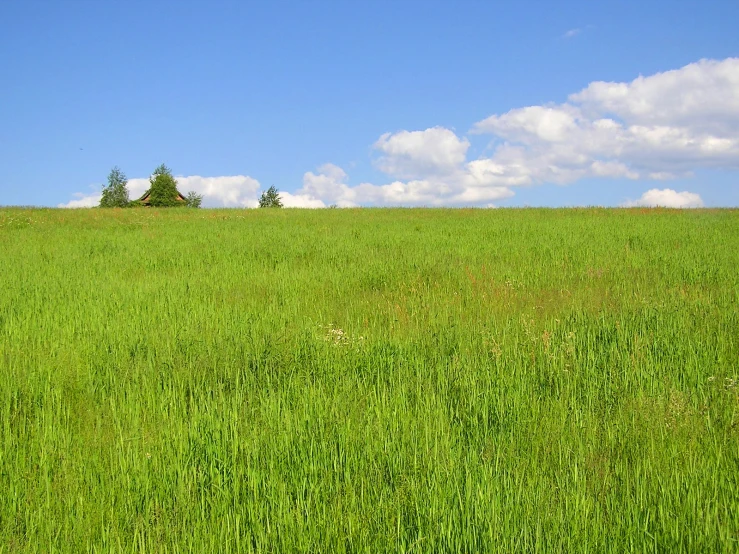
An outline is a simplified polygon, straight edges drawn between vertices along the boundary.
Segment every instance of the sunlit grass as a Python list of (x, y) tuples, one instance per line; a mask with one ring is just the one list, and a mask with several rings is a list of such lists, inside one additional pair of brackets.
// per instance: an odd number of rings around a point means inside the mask
[(648, 552), (727, 552), (739, 549), (739, 214), (735, 211), (603, 210), (38, 210), (2, 209), (0, 223), (0, 552)]

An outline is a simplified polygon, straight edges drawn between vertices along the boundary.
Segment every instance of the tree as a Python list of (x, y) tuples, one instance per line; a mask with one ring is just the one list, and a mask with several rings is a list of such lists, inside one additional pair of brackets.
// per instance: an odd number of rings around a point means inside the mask
[(103, 187), (101, 200), (99, 206), (108, 208), (113, 207), (126, 207), (129, 203), (129, 193), (127, 187), (127, 179), (124, 173), (116, 166), (111, 171), (108, 177), (108, 185)]
[(259, 208), (282, 208), (283, 205), (279, 196), (279, 191), (273, 184), (268, 190), (263, 192), (259, 200)]
[(200, 208), (202, 202), (203, 196), (198, 194), (193, 191), (189, 191), (186, 197), (186, 206), (194, 208)]
[(169, 168), (164, 164), (160, 164), (155, 170), (150, 179), (150, 190), (149, 205), (153, 207), (167, 207), (179, 205), (178, 200), (177, 182)]

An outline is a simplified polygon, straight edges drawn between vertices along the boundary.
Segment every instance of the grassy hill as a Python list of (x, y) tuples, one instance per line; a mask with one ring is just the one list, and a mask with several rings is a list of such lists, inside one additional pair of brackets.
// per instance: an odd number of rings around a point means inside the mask
[(726, 210), (233, 210), (54, 210), (0, 209), (0, 552), (598, 552), (729, 552), (739, 547), (739, 212)]

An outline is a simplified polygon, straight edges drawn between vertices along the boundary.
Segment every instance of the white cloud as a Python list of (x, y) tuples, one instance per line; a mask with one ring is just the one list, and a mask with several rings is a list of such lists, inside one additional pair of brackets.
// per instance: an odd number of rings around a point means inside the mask
[(279, 195), (283, 205), (286, 208), (325, 208), (326, 204), (321, 200), (310, 195), (302, 194), (292, 194), (288, 192), (280, 192)]
[(569, 97), (570, 102), (580, 105), (585, 112), (614, 114), (628, 125), (659, 126), (674, 128), (687, 128), (698, 134), (704, 133), (735, 136), (739, 122), (739, 58), (728, 58), (722, 61), (712, 60), (701, 60), (678, 69), (655, 74), (647, 77), (641, 76), (629, 83), (605, 82), (600, 81), (591, 83), (583, 90)]
[(680, 192), (670, 189), (652, 189), (647, 191), (636, 201), (628, 201), (623, 204), (624, 207), (657, 207), (680, 208), (696, 208), (703, 207), (703, 202), (701, 198), (698, 194), (685, 191)]
[[(206, 177), (199, 176), (177, 177), (178, 189), (183, 194), (192, 191), (203, 195), (203, 207), (256, 207), (258, 203), (257, 199), (260, 188), (260, 183), (252, 177), (241, 175), (234, 176)], [(144, 193), (148, 188), (149, 184), (148, 179), (144, 179), (139, 195)]]
[(466, 153), (470, 145), (467, 139), (461, 139), (451, 130), (441, 127), (435, 127), (420, 131), (402, 131), (395, 133), (386, 133), (380, 137), (373, 147), (383, 154), (376, 162), (379, 169), (388, 174), (396, 177), (412, 179), (430, 174), (444, 174), (455, 171), (466, 159)]
[[(419, 131), (401, 131), (382, 135), (373, 146), (379, 155), (375, 165), (392, 179), (390, 183), (348, 185), (346, 172), (328, 163), (316, 173), (306, 172), (300, 194), (342, 206), (365, 205), (483, 205), (512, 196), (514, 187), (546, 183), (567, 184), (586, 178), (663, 180), (691, 176), (694, 170), (704, 168), (739, 168), (739, 58), (720, 61), (701, 61), (678, 70), (635, 79), (630, 83), (592, 83), (581, 91), (570, 96), (567, 103), (522, 107), (483, 119), (473, 127), (472, 133), (494, 135), (493, 150), (490, 155), (468, 161), (469, 140), (441, 126)], [(658, 198), (673, 205), (696, 204), (696, 198), (680, 196), (681, 201), (664, 194)]]
[(362, 205), (383, 206), (432, 206), (455, 205), (474, 205), (485, 204), (512, 196), (513, 192), (508, 187), (493, 183), (500, 180), (498, 176), (474, 175), (468, 164), (445, 170), (446, 175), (436, 175), (429, 173), (428, 178), (405, 181), (396, 180), (386, 184), (378, 185), (370, 183), (362, 183), (353, 187), (346, 184), (347, 175), (339, 166), (327, 164), (318, 169), (318, 173), (308, 172), (304, 175), (303, 186), (297, 193), (310, 198), (320, 197), (328, 204), (335, 204), (340, 207), (350, 207)]
[(536, 139), (547, 142), (561, 142), (569, 138), (572, 132), (577, 129), (576, 110), (558, 107), (531, 106), (524, 108), (512, 110), (500, 116), (494, 115), (476, 124), (474, 130), (479, 133), (490, 133), (511, 139), (524, 142)]
[(567, 39), (572, 38), (581, 33), (581, 29), (579, 28), (574, 28), (565, 32), (561, 37)]
[(704, 168), (739, 169), (739, 57), (721, 61), (703, 60), (676, 70), (638, 78), (629, 83), (594, 82), (581, 91), (570, 96), (568, 102), (560, 105), (532, 106), (515, 109), (500, 115), (493, 115), (477, 123), (472, 129), (473, 133), (495, 135), (500, 142), (490, 159), (499, 165), (505, 174), (525, 174), (532, 183), (551, 182), (563, 184), (587, 177), (620, 177), (662, 180), (691, 174), (693, 170)]
[(88, 194), (80, 193), (73, 193), (74, 199), (67, 203), (62, 203), (58, 204), (58, 207), (63, 208), (88, 208), (98, 206), (102, 195), (100, 192)]
[(360, 204), (366, 204), (380, 206), (436, 206), (475, 205), (509, 197), (514, 194), (506, 187), (490, 187), (478, 188), (455, 186), (443, 181), (429, 180), (413, 180), (407, 182), (395, 181), (385, 185), (361, 184), (353, 189)]
[(309, 198), (321, 198), (326, 204), (335, 204), (340, 207), (353, 207), (358, 205), (355, 200), (356, 198), (356, 192), (345, 183), (347, 176), (346, 172), (341, 168), (333, 164), (325, 164), (318, 168), (318, 173), (306, 172), (303, 178), (303, 186), (298, 192), (298, 194)]
[[(362, 184), (352, 188), (346, 185), (346, 174), (306, 174), (304, 189), (320, 198), (323, 193), (348, 204), (419, 204), (426, 205), (471, 204), (480, 205), (512, 196), (514, 187), (546, 183), (567, 184), (586, 178), (664, 180), (691, 176), (693, 171), (706, 168), (739, 169), (739, 57), (721, 61), (703, 60), (679, 69), (636, 79), (627, 83), (594, 82), (568, 98), (566, 103), (522, 107), (487, 117), (473, 126), (472, 133), (494, 135), (492, 154), (468, 161), (469, 140), (443, 127), (383, 134), (374, 146), (380, 154), (376, 166), (395, 180), (387, 185)], [(662, 191), (658, 197), (651, 190), (644, 203), (656, 198), (667, 205), (698, 205), (700, 198)], [(579, 30), (573, 29), (568, 35), (574, 36)]]

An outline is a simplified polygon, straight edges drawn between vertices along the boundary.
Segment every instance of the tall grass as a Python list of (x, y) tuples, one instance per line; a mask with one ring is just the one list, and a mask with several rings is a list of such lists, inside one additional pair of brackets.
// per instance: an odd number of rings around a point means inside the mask
[(606, 210), (336, 210), (158, 211), (154, 209), (73, 211), (4, 209), (0, 211), (0, 552), (727, 552), (739, 549), (739, 214), (734, 211)]

